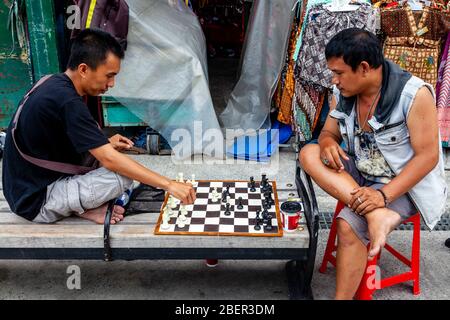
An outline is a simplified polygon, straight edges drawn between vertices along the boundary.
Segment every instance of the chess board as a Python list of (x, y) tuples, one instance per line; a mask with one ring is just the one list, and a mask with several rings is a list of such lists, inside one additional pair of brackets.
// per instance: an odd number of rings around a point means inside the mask
[[(251, 193), (248, 181), (199, 181), (194, 184), (196, 192), (196, 201), (192, 204), (186, 206), (187, 212), (185, 224), (185, 228), (179, 228), (177, 224), (177, 216), (179, 216), (180, 201), (176, 199), (176, 207), (171, 210), (176, 212), (176, 216), (171, 217), (169, 221), (169, 227), (165, 229), (161, 228), (162, 222), (163, 209), (167, 204), (169, 195), (166, 195), (155, 230), (155, 234), (160, 235), (204, 235), (245, 236), (271, 236), (273, 237), (282, 236), (283, 232), (280, 215), (275, 181), (268, 181), (273, 188), (272, 198), (275, 202), (268, 211), (272, 218), (272, 230), (265, 230), (266, 223), (261, 223), (261, 230), (255, 230), (254, 227), (256, 223), (256, 210), (263, 211), (262, 204), (265, 198), (260, 188), (260, 181), (255, 182), (256, 191)], [(225, 204), (222, 200), (222, 193), (229, 185), (229, 197), (231, 215), (225, 215)], [(215, 187), (220, 196), (217, 202), (213, 202), (213, 198), (212, 193)], [(240, 196), (242, 200), (243, 209), (237, 209), (237, 203)]]

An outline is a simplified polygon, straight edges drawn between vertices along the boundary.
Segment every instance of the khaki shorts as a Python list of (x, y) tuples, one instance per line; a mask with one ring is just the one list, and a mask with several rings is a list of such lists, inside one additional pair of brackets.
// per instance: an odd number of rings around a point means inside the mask
[[(359, 215), (352, 211), (352, 209), (346, 206), (342, 209), (337, 218), (344, 219), (351, 227), (360, 240), (366, 245), (369, 243), (368, 225), (365, 217)], [(418, 211), (409, 197), (405, 194), (394, 201), (386, 207), (398, 213), (401, 217), (402, 221), (408, 219)], [(347, 161), (341, 158), (346, 171), (352, 176), (359, 186), (367, 186), (375, 189), (379, 189), (383, 187), (384, 183), (376, 183), (365, 179), (357, 169), (354, 159), (349, 156), (350, 160)]]
[(39, 223), (52, 223), (62, 219), (68, 217), (74, 213), (82, 214), (87, 210), (97, 208), (109, 201), (118, 197), (131, 187), (134, 182), (130, 179), (101, 167), (86, 174), (62, 178), (56, 181), (47, 187), (46, 199), (39, 213), (33, 221)]

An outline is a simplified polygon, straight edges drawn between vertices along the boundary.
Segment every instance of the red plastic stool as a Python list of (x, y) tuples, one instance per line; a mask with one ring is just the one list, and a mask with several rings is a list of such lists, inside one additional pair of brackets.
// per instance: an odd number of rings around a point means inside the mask
[[(409, 267), (409, 271), (384, 279), (380, 279), (379, 285), (373, 285), (373, 279), (376, 279), (377, 263), (380, 257), (381, 253), (371, 261), (368, 261), (365, 272), (358, 288), (355, 298), (359, 300), (371, 300), (374, 291), (403, 282), (409, 281), (413, 280), (413, 294), (416, 295), (420, 294), (419, 280), (420, 262), (420, 214), (417, 213), (402, 223), (413, 222), (413, 235), (411, 256), (411, 260), (408, 259), (393, 248), (389, 244), (385, 244), (385, 249), (402, 262)], [(336, 259), (333, 253), (337, 248), (336, 240), (337, 232), (337, 228), (336, 217), (345, 205), (342, 202), (338, 201), (335, 211), (325, 252), (319, 272), (325, 273), (327, 268), (328, 261), (334, 266), (336, 266)]]

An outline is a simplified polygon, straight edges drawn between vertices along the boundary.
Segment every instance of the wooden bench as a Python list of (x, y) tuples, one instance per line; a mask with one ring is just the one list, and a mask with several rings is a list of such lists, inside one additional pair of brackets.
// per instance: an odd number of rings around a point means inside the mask
[(283, 237), (258, 237), (257, 241), (252, 237), (224, 236), (174, 236), (154, 235), (154, 230), (159, 214), (160, 203), (155, 203), (152, 212), (129, 216), (117, 225), (111, 225), (109, 229), (77, 217), (71, 217), (50, 225), (32, 223), (11, 213), (1, 191), (0, 208), (0, 259), (19, 259), (108, 260), (183, 259), (245, 259), (268, 260), (290, 260), (286, 265), (290, 299), (312, 299), (311, 282), (317, 242), (318, 224), (318, 214), (312, 208), (317, 207), (310, 180), (301, 174), (301, 169), (297, 166), (297, 174), (296, 185), (278, 182), (278, 195), (281, 203), (298, 191), (304, 200), (304, 204), (307, 211), (302, 221), (305, 230), (291, 233), (284, 232)]

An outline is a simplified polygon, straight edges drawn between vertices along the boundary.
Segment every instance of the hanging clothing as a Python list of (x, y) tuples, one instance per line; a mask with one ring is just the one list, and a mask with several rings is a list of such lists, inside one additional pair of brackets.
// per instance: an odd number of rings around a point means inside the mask
[(277, 119), (282, 123), (286, 124), (290, 124), (292, 121), (292, 103), (294, 95), (295, 85), (294, 72), (295, 62), (293, 58), (295, 51), (296, 43), (300, 29), (299, 25), (295, 24), (292, 31), (291, 38), (288, 51), (288, 55), (289, 59), (288, 61), (285, 79), (279, 106), (279, 111)]
[(332, 72), (328, 69), (325, 56), (325, 48), (329, 40), (340, 31), (351, 27), (355, 27), (368, 30), (375, 33), (376, 27), (376, 11), (372, 8), (370, 4), (362, 3), (356, 11), (342, 12), (334, 12), (330, 11), (322, 4), (314, 7), (310, 10), (307, 22), (307, 26), (303, 38), (303, 42), (299, 57), (296, 64), (296, 72), (301, 81), (314, 84), (320, 85), (326, 88), (332, 88)]
[(450, 31), (448, 34), (446, 43), (442, 59), (440, 71), (440, 75), (438, 85), (438, 92), (437, 105), (438, 117), (441, 139), (444, 147), (450, 147), (449, 143), (450, 141)]
[(324, 90), (324, 88), (309, 84), (305, 84), (300, 81), (295, 81), (295, 93), (293, 102), (294, 122), (294, 127), (300, 142), (309, 141), (312, 139), (312, 135), (318, 121), (323, 103), (327, 96), (328, 90)]
[[(426, 6), (422, 12), (418, 25), (409, 5), (403, 6), (405, 7), (382, 11), (382, 25), (387, 36), (384, 45), (384, 56), (401, 66), (400, 67), (410, 72), (414, 75), (433, 85), (436, 89), (438, 65), (441, 43), (442, 31), (438, 30), (438, 26), (446, 27), (446, 23), (441, 23), (440, 16), (436, 10), (431, 10)], [(406, 19), (406, 23), (401, 22)]]

